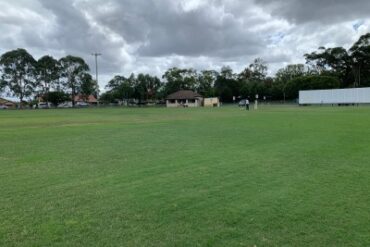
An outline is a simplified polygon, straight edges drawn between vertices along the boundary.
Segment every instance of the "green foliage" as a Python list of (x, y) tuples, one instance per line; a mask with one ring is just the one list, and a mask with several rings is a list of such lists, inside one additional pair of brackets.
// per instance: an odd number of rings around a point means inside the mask
[[(4, 89), (5, 89), (6, 85), (6, 81), (3, 80), (2, 76), (0, 76), (0, 96), (2, 94)], [(1, 68), (0, 71), (1, 73)]]
[(106, 87), (108, 90), (103, 96), (104, 101), (108, 101), (111, 103), (121, 100), (137, 99), (140, 101), (154, 100), (159, 98), (159, 91), (162, 86), (161, 81), (157, 77), (146, 74), (140, 74), (136, 77), (133, 73), (128, 79), (122, 76), (116, 76), (111, 80), (108, 83)]
[(234, 97), (240, 97), (245, 98), (254, 99), (255, 95), (267, 96), (270, 95), (271, 88), (273, 79), (266, 76), (267, 74), (267, 65), (262, 59), (258, 58), (239, 74), (234, 74), (230, 67), (223, 67), (215, 82), (214, 87), (215, 95), (221, 98), (222, 102), (232, 102)]
[(307, 63), (311, 65), (321, 75), (328, 75), (337, 77), (341, 82), (341, 87), (343, 88), (355, 86), (355, 87), (364, 86), (370, 86), (370, 32), (360, 37), (359, 39), (348, 51), (342, 47), (338, 47), (330, 48), (320, 47), (319, 51), (310, 53), (305, 55)]
[(34, 58), (24, 49), (19, 49), (11, 51), (5, 53), (0, 57), (1, 79), (3, 87), (9, 88), (14, 97), (18, 97), (22, 103), (24, 98), (32, 95), (35, 89), (36, 85), (36, 62)]
[(281, 99), (286, 100), (287, 94), (288, 85), (291, 80), (295, 78), (304, 76), (309, 74), (309, 72), (307, 68), (302, 64), (291, 64), (293, 65), (289, 65), (284, 68), (278, 70), (275, 76), (275, 80), (272, 86), (271, 91), (271, 95), (273, 99)]
[(94, 95), (95, 96), (98, 94), (99, 90), (98, 84), (96, 82), (92, 77), (90, 74), (86, 73), (82, 76), (82, 82), (80, 88), (79, 93), (84, 96), (87, 97), (90, 95)]
[(197, 72), (193, 69), (180, 69), (175, 67), (166, 71), (162, 77), (165, 81), (166, 82), (165, 86), (165, 90), (167, 94), (170, 94), (177, 91), (182, 90), (196, 90), (196, 87), (198, 83)]
[(106, 104), (113, 103), (117, 103), (117, 99), (119, 99), (110, 91), (106, 92), (105, 92), (100, 95), (99, 101), (102, 103)]
[(198, 81), (197, 92), (201, 94), (202, 96), (207, 97), (211, 97), (215, 96), (215, 94), (214, 85), (218, 75), (218, 72), (217, 72), (213, 70), (202, 70), (198, 76)]
[(215, 92), (216, 96), (220, 97), (221, 101), (224, 102), (232, 102), (234, 96), (239, 96), (240, 92), (241, 84), (239, 80), (237, 80), (236, 76), (233, 72), (233, 70), (229, 67), (223, 67), (221, 70), (220, 74), (217, 76), (214, 87), (215, 87)]
[(340, 81), (336, 78), (335, 77), (323, 76), (313, 75), (315, 76), (304, 76), (295, 78), (289, 81), (288, 85), (287, 86), (287, 96), (291, 99), (296, 99), (300, 90), (308, 90), (329, 89), (336, 89), (340, 87)]
[[(265, 62), (260, 58), (256, 58), (254, 62), (244, 69), (241, 73), (237, 75), (238, 81), (238, 86), (241, 91), (233, 93), (237, 96), (241, 96), (243, 98), (254, 99), (256, 95), (260, 95), (262, 97), (271, 95), (271, 91), (272, 83), (273, 79), (268, 77), (267, 76), (267, 70), (268, 68)], [(238, 93), (240, 94), (236, 94), (234, 93)]]
[(305, 56), (307, 63), (314, 67), (321, 75), (328, 75), (337, 77), (340, 79), (342, 87), (349, 87), (353, 79), (352, 66), (352, 59), (348, 53), (345, 49), (341, 47), (329, 48), (320, 47), (318, 52), (314, 52), (310, 54), (306, 54)]
[(264, 61), (260, 58), (256, 58), (253, 63), (249, 65), (250, 75), (251, 75), (250, 78), (246, 78), (246, 79), (250, 79), (252, 81), (263, 81), (266, 77), (268, 68), (265, 61)]
[(43, 95), (43, 99), (44, 101), (52, 103), (55, 107), (56, 106), (61, 103), (68, 101), (72, 100), (71, 99), (70, 95), (67, 94), (67, 93), (60, 91), (52, 91), (54, 92), (49, 92)]
[(160, 80), (156, 77), (148, 74), (139, 74), (136, 79), (135, 88), (134, 86), (135, 97), (141, 101), (153, 100), (157, 98), (159, 89), (160, 89), (162, 85)]
[(47, 93), (50, 89), (51, 88), (58, 89), (60, 85), (59, 86), (60, 70), (60, 65), (58, 61), (52, 57), (47, 55), (40, 58), (37, 62), (36, 68), (37, 72), (37, 76), (38, 84), (42, 89), (41, 92), (43, 93)]
[(121, 100), (125, 99), (127, 100), (133, 98), (134, 92), (135, 81), (134, 80), (134, 75), (131, 75), (131, 78), (128, 79), (122, 76), (116, 76), (110, 81), (109, 81), (107, 86), (105, 87), (108, 89), (111, 96), (114, 100)]
[(77, 93), (82, 91), (82, 87), (83, 83), (86, 83), (87, 75), (89, 71), (89, 67), (82, 58), (73, 56), (67, 56), (59, 60), (60, 66), (60, 71), (62, 79), (62, 85), (66, 88), (71, 91), (72, 100), (72, 104), (75, 105), (75, 97)]
[(356, 83), (354, 84), (357, 86), (370, 86), (370, 33), (369, 33), (360, 37), (360, 39), (349, 49), (353, 63), (353, 71), (355, 78)]

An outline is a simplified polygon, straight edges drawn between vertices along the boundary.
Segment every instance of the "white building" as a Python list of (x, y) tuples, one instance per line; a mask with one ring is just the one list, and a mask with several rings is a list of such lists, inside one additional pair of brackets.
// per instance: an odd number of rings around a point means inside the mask
[(319, 90), (299, 91), (299, 104), (302, 105), (326, 104), (370, 104), (370, 88), (353, 88), (351, 89), (341, 89), (323, 90)]
[(179, 91), (169, 95), (166, 99), (166, 106), (169, 107), (198, 107), (202, 106), (203, 98), (200, 94), (194, 92), (189, 90), (181, 90)]

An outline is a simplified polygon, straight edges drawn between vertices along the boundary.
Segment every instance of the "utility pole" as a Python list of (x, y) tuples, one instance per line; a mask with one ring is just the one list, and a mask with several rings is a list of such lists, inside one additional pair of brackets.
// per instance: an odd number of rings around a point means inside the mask
[[(95, 52), (95, 53), (90, 54), (95, 57), (96, 74), (96, 82), (98, 86), (98, 90), (99, 89), (98, 76), (98, 57), (102, 55), (103, 54), (99, 53)], [(97, 92), (97, 104), (99, 107), (99, 92)]]

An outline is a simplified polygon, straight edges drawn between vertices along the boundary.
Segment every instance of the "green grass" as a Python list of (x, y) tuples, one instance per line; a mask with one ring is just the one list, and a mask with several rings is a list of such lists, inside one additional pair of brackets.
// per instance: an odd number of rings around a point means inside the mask
[(258, 111), (247, 112), (235, 107), (225, 107), (218, 109), (104, 109), (9, 111), (0, 111), (0, 246), (7, 246), (370, 246), (370, 108), (294, 107), (265, 107)]

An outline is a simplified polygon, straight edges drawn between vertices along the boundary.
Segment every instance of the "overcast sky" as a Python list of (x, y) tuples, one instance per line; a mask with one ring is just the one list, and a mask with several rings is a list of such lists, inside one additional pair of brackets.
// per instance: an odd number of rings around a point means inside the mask
[(103, 88), (107, 81), (116, 74), (127, 75), (131, 73), (149, 73), (161, 76), (166, 69), (173, 67), (192, 67), (198, 69), (218, 69), (224, 65), (230, 65), (237, 73), (254, 60), (258, 56), (268, 62), (271, 75), (279, 68), (291, 63), (304, 63), (303, 54), (315, 50), (320, 46), (343, 46), (347, 48), (363, 34), (370, 31), (370, 0), (204, 0), (11, 0), (0, 0), (0, 53), (17, 48), (25, 48), (36, 58), (48, 54), (59, 58), (67, 54), (82, 56), (90, 65), (92, 73), (95, 73), (93, 57), (89, 54), (96, 51), (104, 55), (100, 58), (100, 86)]

